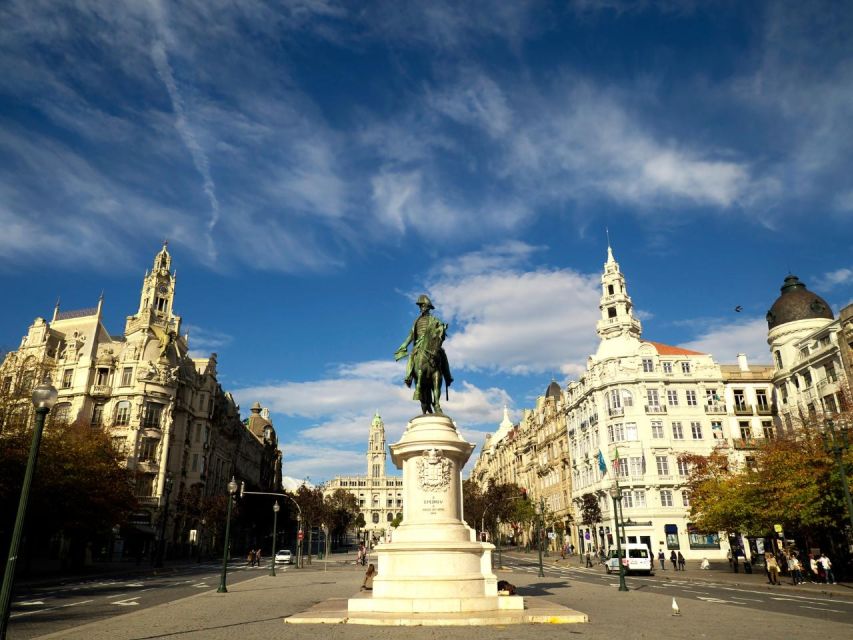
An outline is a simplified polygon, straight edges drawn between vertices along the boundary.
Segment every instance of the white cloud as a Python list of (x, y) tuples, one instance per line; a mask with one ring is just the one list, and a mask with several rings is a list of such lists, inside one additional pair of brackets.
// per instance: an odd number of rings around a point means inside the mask
[(849, 268), (840, 268), (833, 271), (827, 272), (823, 274), (815, 280), (814, 287), (817, 290), (827, 291), (839, 286), (853, 284), (853, 269)]
[(704, 333), (695, 339), (682, 345), (683, 347), (712, 355), (718, 363), (734, 363), (738, 353), (745, 353), (752, 364), (762, 364), (770, 362), (770, 355), (767, 343), (767, 324), (765, 319), (755, 318), (733, 323), (725, 323), (719, 322), (713, 323), (706, 329)]
[(190, 342), (193, 349), (197, 349), (203, 351), (213, 351), (229, 345), (233, 340), (233, 336), (221, 331), (208, 329), (192, 324), (185, 324), (183, 327), (184, 331), (190, 335)]

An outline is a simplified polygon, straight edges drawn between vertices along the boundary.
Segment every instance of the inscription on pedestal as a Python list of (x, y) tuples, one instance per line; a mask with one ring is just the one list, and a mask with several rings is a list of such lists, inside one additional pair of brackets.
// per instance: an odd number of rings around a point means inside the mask
[(423, 502), (423, 512), (430, 515), (435, 515), (445, 510), (445, 501), (443, 497), (433, 496), (425, 498)]

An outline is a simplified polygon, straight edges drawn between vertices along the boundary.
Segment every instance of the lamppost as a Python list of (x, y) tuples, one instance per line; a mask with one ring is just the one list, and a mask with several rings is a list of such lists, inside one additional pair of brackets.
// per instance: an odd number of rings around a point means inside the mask
[(46, 380), (32, 391), (32, 401), (35, 408), (36, 418), (28, 461), (22, 486), (17, 514), (10, 545), (0, 596), (0, 640), (5, 640), (10, 610), (10, 601), (19, 547), (26, 515), (28, 500), (46, 417), (57, 400), (58, 391)]
[(845, 453), (850, 447), (847, 423), (843, 423), (838, 432), (836, 431), (834, 421), (828, 418), (825, 422), (825, 427), (821, 435), (825, 451), (834, 456), (838, 468), (846, 503), (851, 529), (851, 534), (853, 534), (853, 500), (851, 496), (846, 473), (846, 467), (843, 457)]
[(538, 577), (544, 577), (543, 560), (542, 537), (544, 522), (544, 497), (540, 497), (540, 503), (537, 510), (538, 519), (537, 532), (537, 540), (538, 554), (539, 570)]
[(625, 581), (625, 567), (621, 551), (621, 538), (619, 528), (619, 515), (622, 498), (622, 493), (617, 480), (614, 480), (614, 486), (609, 490), (613, 501), (614, 513), (615, 532), (617, 551), (617, 556), (619, 563), (619, 591), (628, 591)]
[(231, 513), (233, 500), (238, 487), (235, 479), (232, 475), (232, 480), (227, 484), (228, 492), (228, 501), (226, 519), (226, 527), (224, 543), (223, 560), (221, 578), (217, 593), (227, 593), (226, 579), (227, 577), (227, 564), (229, 557), (230, 535)]
[(164, 486), (164, 498), (157, 555), (154, 562), (154, 567), (159, 568), (163, 566), (165, 551), (165, 534), (168, 515), (169, 498), (172, 488), (173, 481), (171, 472), (167, 471)]
[(276, 541), (277, 525), (277, 516), (280, 509), (278, 501), (276, 500), (273, 505), (274, 520), (273, 523), (272, 550), (271, 554), (272, 558), (270, 574), (272, 577), (276, 576), (275, 567), (276, 559), (275, 557), (277, 552), (276, 549), (277, 545)]
[(502, 567), (501, 541), (500, 517), (498, 516), (496, 520), (497, 526), (496, 524), (497, 531), (496, 531), (498, 558), (498, 568), (501, 569)]

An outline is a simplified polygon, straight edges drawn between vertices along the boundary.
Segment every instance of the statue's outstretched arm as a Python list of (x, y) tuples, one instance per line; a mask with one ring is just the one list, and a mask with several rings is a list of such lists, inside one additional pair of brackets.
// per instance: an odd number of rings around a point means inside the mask
[(405, 341), (401, 345), (395, 353), (395, 360), (399, 360), (407, 356), (407, 349), (409, 344), (413, 341), (414, 337), (414, 327), (409, 333)]

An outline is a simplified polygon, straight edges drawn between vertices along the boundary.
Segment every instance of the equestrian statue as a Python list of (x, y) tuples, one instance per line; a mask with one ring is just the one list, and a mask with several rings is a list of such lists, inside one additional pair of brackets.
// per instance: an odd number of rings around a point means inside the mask
[[(399, 360), (408, 355), (408, 360), (404, 382), (410, 389), (414, 381), (415, 387), (413, 399), (419, 401), (423, 413), (443, 413), (440, 405), (442, 380), (444, 380), (446, 393), (453, 380), (446, 355), (442, 346), (445, 339), (448, 325), (429, 313), (435, 308), (427, 295), (420, 295), (416, 303), (421, 311), (406, 339), (395, 353), (395, 360)], [(413, 345), (410, 354), (407, 350), (410, 344)]]

